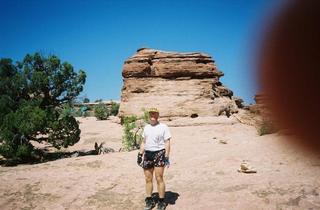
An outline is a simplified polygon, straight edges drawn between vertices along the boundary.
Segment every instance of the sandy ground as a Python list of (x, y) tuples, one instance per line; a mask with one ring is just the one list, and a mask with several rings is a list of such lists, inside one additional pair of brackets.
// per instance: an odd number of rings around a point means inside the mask
[[(309, 157), (286, 144), (283, 137), (277, 134), (258, 136), (255, 128), (242, 124), (231, 118), (220, 117), (209, 120), (205, 119), (202, 124), (200, 119), (196, 119), (196, 125), (190, 125), (190, 121), (184, 124), (182, 120), (168, 122), (173, 136), (172, 143), (171, 166), (165, 173), (167, 189), (166, 198), (169, 203), (167, 209), (191, 210), (206, 209), (320, 209), (320, 159), (315, 157)], [(144, 201), (144, 179), (142, 171), (136, 164), (136, 151), (131, 152), (118, 152), (95, 156), (87, 156), (62, 159), (41, 164), (29, 165), (22, 165), (15, 167), (0, 167), (0, 209), (122, 209), (143, 209)], [(111, 147), (117, 150), (121, 147), (122, 126), (110, 121), (97, 121), (93, 118), (80, 119), (82, 132), (80, 141), (69, 150), (88, 149), (93, 147), (94, 142), (106, 142), (105, 146)], [(247, 160), (257, 170), (257, 174), (247, 174), (236, 172), (243, 160)], [(228, 144), (222, 144), (219, 140), (224, 140)]]

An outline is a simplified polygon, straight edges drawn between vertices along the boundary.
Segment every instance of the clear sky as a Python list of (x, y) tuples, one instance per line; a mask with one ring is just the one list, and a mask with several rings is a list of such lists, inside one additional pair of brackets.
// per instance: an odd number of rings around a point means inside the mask
[(33, 53), (39, 51), (45, 55), (52, 54), (59, 56), (61, 60), (70, 62), (77, 70), (82, 69), (87, 72), (87, 81), (82, 96), (86, 95), (91, 101), (102, 98), (120, 100), (122, 81), (121, 73), (124, 61), (136, 52), (137, 48), (146, 47), (170, 51), (187, 52), (203, 52), (212, 56), (220, 70), (224, 72), (225, 76), (221, 78), (222, 83), (234, 91), (234, 95), (239, 96), (248, 103), (252, 103), (254, 95), (258, 90), (254, 72), (254, 65), (258, 40), (261, 38), (261, 31), (265, 26), (266, 21), (278, 5), (277, 0), (216, 0), (203, 0), (184, 1), (164, 0), (159, 1), (145, 0), (126, 1), (116, 0), (95, 1), (87, 0), (0, 0), (1, 11), (0, 16), (1, 25), (0, 30), (0, 58), (9, 57), (15, 60), (20, 60), (28, 53)]

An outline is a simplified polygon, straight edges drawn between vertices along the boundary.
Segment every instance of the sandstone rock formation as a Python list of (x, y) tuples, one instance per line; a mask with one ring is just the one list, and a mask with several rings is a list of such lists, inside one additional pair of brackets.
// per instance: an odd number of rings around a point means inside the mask
[(237, 112), (238, 107), (242, 106), (241, 99), (233, 97), (233, 92), (227, 88), (223, 86), (219, 79), (224, 74), (217, 69), (214, 60), (208, 55), (201, 53), (184, 53), (168, 52), (152, 49), (142, 48), (137, 51), (137, 53), (125, 61), (122, 74), (124, 82), (122, 90), (121, 100), (119, 114), (120, 117), (131, 115), (141, 115), (143, 108), (156, 107), (160, 110), (161, 117), (175, 117), (198, 116), (215, 116), (223, 114), (228, 115)]

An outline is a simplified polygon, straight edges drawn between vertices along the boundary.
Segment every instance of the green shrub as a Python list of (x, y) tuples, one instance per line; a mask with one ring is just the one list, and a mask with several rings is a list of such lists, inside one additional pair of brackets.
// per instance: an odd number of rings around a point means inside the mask
[(81, 117), (82, 115), (82, 113), (80, 109), (74, 109), (76, 110), (72, 113), (75, 114), (72, 116), (77, 117)]
[(145, 109), (143, 107), (142, 112), (143, 110), (143, 115), (140, 117), (146, 124), (149, 123), (149, 112)]
[(142, 116), (138, 117), (134, 115), (132, 116), (128, 116), (123, 118), (122, 123), (124, 130), (124, 135), (122, 139), (122, 143), (124, 151), (130, 151), (135, 149), (139, 149), (141, 143), (143, 139), (142, 135), (143, 129), (145, 124), (149, 122), (149, 116), (148, 112), (143, 109), (144, 113)]
[(102, 103), (98, 103), (100, 104), (95, 105), (94, 110), (94, 116), (99, 120), (105, 120), (109, 117), (110, 113), (106, 105)]
[(63, 105), (60, 111), (60, 118), (68, 116), (79, 117), (81, 117), (82, 113), (81, 113), (80, 109), (76, 109), (75, 107), (70, 104), (66, 104), (64, 105)]
[(136, 148), (137, 146), (137, 144), (135, 136), (135, 132), (133, 131), (136, 127), (135, 122), (137, 118), (136, 116), (131, 116), (129, 117), (125, 117), (123, 121), (124, 131), (124, 135), (122, 140), (122, 144), (125, 151), (130, 151)]
[(111, 102), (110, 115), (116, 116), (118, 114), (120, 105), (119, 103)]
[(33, 148), (31, 144), (23, 144), (18, 146), (16, 154), (16, 158), (17, 158), (21, 160), (27, 160), (25, 161), (32, 159), (32, 156)]

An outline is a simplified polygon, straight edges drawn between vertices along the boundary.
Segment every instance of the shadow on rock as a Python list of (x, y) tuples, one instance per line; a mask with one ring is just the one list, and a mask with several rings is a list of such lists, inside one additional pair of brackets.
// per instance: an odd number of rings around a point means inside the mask
[(107, 147), (104, 147), (102, 142), (99, 146), (95, 141), (94, 149), (93, 150), (81, 151), (82, 150), (69, 152), (67, 151), (61, 151), (49, 152), (47, 148), (40, 149), (36, 149), (34, 150), (36, 155), (35, 155), (31, 158), (27, 160), (15, 159), (8, 159), (0, 160), (0, 165), (5, 166), (16, 166), (19, 164), (34, 164), (57, 160), (59, 159), (75, 157), (91, 155), (98, 155), (108, 153), (115, 152), (115, 150), (111, 148)]
[[(178, 193), (170, 191), (166, 191), (165, 194), (165, 202), (169, 205), (173, 205), (177, 202), (176, 201), (180, 195)], [(157, 193), (153, 193), (152, 196), (156, 202), (158, 202), (159, 196), (159, 194)]]

